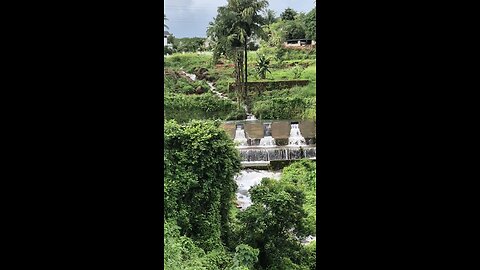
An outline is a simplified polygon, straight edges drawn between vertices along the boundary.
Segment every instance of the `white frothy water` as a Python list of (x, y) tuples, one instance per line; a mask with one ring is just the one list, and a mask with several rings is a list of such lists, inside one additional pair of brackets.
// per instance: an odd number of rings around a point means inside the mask
[(212, 82), (207, 82), (207, 83), (209, 86), (211, 91), (215, 94), (222, 99), (228, 99), (227, 97), (222, 94), (222, 93), (215, 90), (216, 88), (214, 87)]
[[(254, 186), (259, 184), (263, 178), (270, 178), (274, 179), (279, 180), (281, 176), (281, 171), (269, 171), (261, 170), (247, 169), (245, 170), (241, 170), (239, 176), (238, 174), (235, 178), (238, 188), (236, 193), (237, 201), (237, 205), (243, 210), (249, 207), (252, 203), (248, 190)], [(310, 235), (303, 239), (298, 239), (304, 246), (312, 241), (316, 240), (316, 236)]]
[(234, 141), (239, 143), (239, 146), (248, 146), (247, 139), (245, 135), (245, 131), (244, 130), (241, 126), (237, 126), (235, 136)]
[(291, 128), (290, 133), (288, 145), (291, 146), (304, 146), (306, 145), (306, 141), (304, 137), (302, 135), (299, 128), (299, 124), (291, 124)]
[(237, 198), (237, 203), (241, 209), (245, 209), (252, 204), (248, 190), (252, 187), (260, 183), (262, 178), (268, 177), (266, 178), (280, 179), (281, 172), (277, 172), (261, 170), (245, 169), (247, 170), (241, 170), (240, 174), (235, 177), (235, 180), (238, 186), (236, 194)]
[(195, 81), (196, 79), (196, 75), (194, 74), (185, 73), (185, 75), (189, 77), (191, 80)]
[(266, 136), (260, 140), (259, 146), (268, 147), (276, 146), (276, 144), (275, 139), (271, 136)]

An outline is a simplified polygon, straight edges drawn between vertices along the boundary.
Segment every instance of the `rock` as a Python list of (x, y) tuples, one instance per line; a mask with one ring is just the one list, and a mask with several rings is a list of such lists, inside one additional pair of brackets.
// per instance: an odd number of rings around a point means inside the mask
[(202, 67), (198, 69), (198, 73), (201, 73), (202, 74), (208, 71), (208, 69), (203, 67)]
[(209, 75), (208, 73), (208, 69), (203, 67), (199, 68), (194, 70), (195, 74), (199, 80), (203, 80), (204, 79)]
[(197, 79), (199, 80), (203, 80), (205, 77), (205, 75), (201, 73), (196, 73)]
[(198, 86), (195, 91), (196, 94), (202, 94), (206, 92), (206, 88), (205, 90), (202, 86)]

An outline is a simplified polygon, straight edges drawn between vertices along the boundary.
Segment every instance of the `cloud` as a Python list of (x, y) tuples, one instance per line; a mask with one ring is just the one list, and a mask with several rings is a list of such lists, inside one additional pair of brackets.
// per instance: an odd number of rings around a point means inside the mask
[[(169, 31), (177, 37), (205, 37), (207, 28), (209, 24), (217, 14), (217, 7), (227, 5), (227, 0), (165, 0), (164, 3), (165, 13), (168, 19), (166, 23), (169, 27)], [(315, 6), (313, 0), (270, 0), (268, 8), (274, 10), (277, 16), (278, 16), (288, 7), (300, 12), (308, 12)]]

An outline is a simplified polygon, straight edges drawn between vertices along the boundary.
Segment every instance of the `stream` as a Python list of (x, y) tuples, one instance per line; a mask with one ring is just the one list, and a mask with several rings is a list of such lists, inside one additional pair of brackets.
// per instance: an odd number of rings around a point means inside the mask
[[(230, 100), (226, 95), (220, 92), (216, 91), (216, 89), (212, 82), (208, 82), (207, 80), (207, 84), (209, 85), (211, 91), (220, 98), (223, 99)], [(246, 121), (247, 120), (257, 120), (255, 116), (253, 114), (249, 113), (247, 108), (245, 104), (244, 107), (246, 113), (247, 117)], [(183, 71), (183, 74), (190, 78), (193, 81), (197, 80), (196, 79), (196, 75), (194, 74), (187, 73)], [(234, 102), (233, 100), (232, 102)]]
[[(238, 188), (236, 194), (238, 207), (242, 210), (244, 210), (249, 207), (252, 203), (248, 190), (252, 187), (260, 183), (262, 179), (266, 177), (274, 179), (279, 180), (281, 175), (281, 171), (271, 171), (250, 169), (241, 170), (235, 178)], [(310, 235), (304, 239), (298, 239), (303, 244), (307, 244), (312, 241), (316, 240), (316, 236)]]
[(239, 175), (236, 176), (235, 180), (238, 186), (237, 192), (236, 193), (238, 206), (243, 210), (250, 206), (252, 203), (248, 190), (252, 187), (260, 183), (262, 178), (272, 178), (277, 180), (280, 179), (281, 173), (280, 171), (272, 171), (249, 169), (241, 170)]

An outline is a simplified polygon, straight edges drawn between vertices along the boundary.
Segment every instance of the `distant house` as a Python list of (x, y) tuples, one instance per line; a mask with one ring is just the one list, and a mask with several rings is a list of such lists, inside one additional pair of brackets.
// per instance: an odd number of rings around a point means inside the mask
[(316, 43), (314, 40), (308, 39), (292, 39), (284, 42), (284, 47), (314, 47)]
[(168, 40), (167, 40), (170, 35), (171, 37), (171, 33), (167, 32), (169, 31), (164, 31), (164, 46), (171, 47), (174, 45), (170, 43), (169, 44)]

